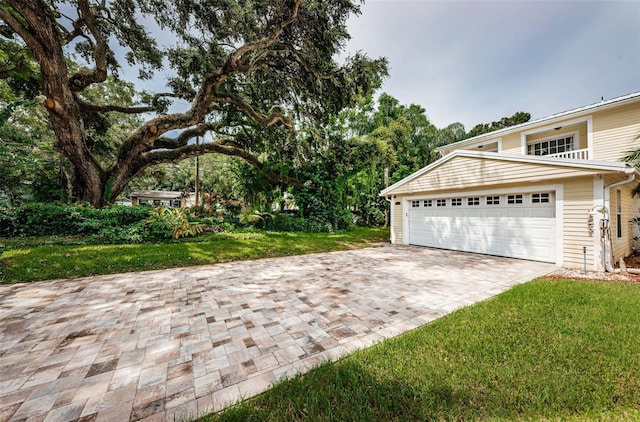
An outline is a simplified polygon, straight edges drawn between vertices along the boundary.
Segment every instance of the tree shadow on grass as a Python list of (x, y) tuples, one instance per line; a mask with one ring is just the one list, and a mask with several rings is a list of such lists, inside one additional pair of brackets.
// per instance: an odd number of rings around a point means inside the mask
[(515, 403), (502, 399), (480, 387), (458, 385), (446, 378), (434, 379), (425, 384), (416, 385), (398, 378), (381, 379), (359, 363), (347, 359), (336, 363), (324, 365), (308, 373), (280, 383), (260, 396), (230, 407), (218, 414), (205, 417), (202, 421), (394, 421), (438, 421), (461, 420), (563, 420), (569, 417), (584, 420), (592, 417), (617, 420), (640, 415), (640, 408), (613, 408), (600, 410), (590, 409), (588, 402), (583, 409), (574, 409), (570, 403), (566, 409), (548, 411), (529, 404), (525, 400)]

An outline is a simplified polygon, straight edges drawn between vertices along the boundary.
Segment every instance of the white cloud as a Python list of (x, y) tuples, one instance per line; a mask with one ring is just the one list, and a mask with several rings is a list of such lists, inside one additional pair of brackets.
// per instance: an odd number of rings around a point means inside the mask
[(479, 122), (489, 122), (519, 111), (528, 111), (536, 118), (595, 102), (602, 96), (609, 98), (640, 90), (640, 2), (538, 2), (473, 2), (391, 1), (369, 1), (363, 7), (361, 16), (350, 21), (351, 42), (348, 47), (349, 51), (363, 50), (372, 57), (385, 56), (390, 60), (391, 74), (382, 89), (405, 103), (415, 103), (424, 107), (434, 124), (440, 127), (460, 120), (468, 129)]

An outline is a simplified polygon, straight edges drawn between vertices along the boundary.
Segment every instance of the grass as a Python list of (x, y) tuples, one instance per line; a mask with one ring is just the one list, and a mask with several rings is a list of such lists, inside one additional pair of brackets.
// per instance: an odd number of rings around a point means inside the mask
[(640, 284), (538, 280), (517, 287), (488, 301), (460, 310), (433, 323), (350, 356), (333, 364), (326, 364), (306, 374), (281, 383), (259, 396), (231, 407), (221, 413), (202, 418), (200, 422), (237, 421), (285, 421), (308, 420), (354, 421), (473, 420), (493, 421), (516, 420), (640, 420)]
[(330, 234), (322, 233), (288, 233), (256, 231), (244, 231), (206, 234), (197, 238), (153, 244), (113, 245), (83, 245), (79, 239), (68, 238), (6, 239), (0, 241), (4, 248), (0, 257), (0, 283), (11, 283), (117, 273), (217, 263), (221, 262), (343, 250), (368, 246), (372, 242), (388, 241), (388, 230), (373, 228), (357, 228), (352, 230)]

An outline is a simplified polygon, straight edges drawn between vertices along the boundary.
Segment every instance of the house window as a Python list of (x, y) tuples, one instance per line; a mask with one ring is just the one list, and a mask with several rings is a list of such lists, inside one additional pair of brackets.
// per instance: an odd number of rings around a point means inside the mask
[(500, 203), (500, 197), (498, 196), (490, 196), (486, 197), (486, 204), (489, 205), (499, 205)]
[(446, 206), (446, 199), (438, 199), (436, 202), (436, 206), (438, 207), (442, 207)]
[(566, 152), (574, 150), (574, 135), (569, 136), (553, 139), (549, 139), (528, 144), (528, 155), (537, 155), (541, 156)]
[(420, 207), (420, 201), (416, 200), (413, 200), (411, 206), (412, 204), (412, 208), (416, 208)]
[(543, 203), (550, 203), (550, 194), (548, 193), (536, 193), (532, 194), (532, 203), (536, 204)]
[(617, 237), (618, 239), (622, 238), (622, 210), (621, 191), (618, 189), (616, 189), (616, 217), (617, 233)]
[(523, 202), (523, 195), (521, 194), (517, 194), (515, 195), (508, 195), (507, 199), (507, 203), (510, 204), (522, 204)]
[(475, 206), (480, 205), (480, 198), (478, 197), (471, 197), (467, 198), (467, 205), (470, 206)]
[(424, 200), (423, 206), (426, 207), (432, 207), (433, 205), (433, 201), (431, 200)]
[(454, 206), (461, 206), (462, 204), (462, 198), (453, 198), (451, 201), (451, 205)]

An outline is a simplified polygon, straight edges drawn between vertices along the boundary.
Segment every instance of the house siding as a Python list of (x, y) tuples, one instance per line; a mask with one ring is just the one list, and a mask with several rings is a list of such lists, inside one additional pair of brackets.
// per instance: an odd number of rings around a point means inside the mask
[[(562, 185), (563, 194), (562, 201), (562, 225), (563, 247), (562, 251), (563, 265), (568, 268), (582, 269), (584, 264), (584, 247), (586, 247), (586, 262), (588, 270), (597, 270), (594, 266), (594, 243), (600, 242), (596, 237), (598, 232), (590, 232), (589, 212), (594, 208), (594, 176), (583, 176), (554, 181), (553, 184)], [(629, 222), (634, 216), (634, 203), (631, 193), (634, 183), (617, 187), (621, 190), (622, 208), (622, 238), (618, 240), (616, 236), (617, 232), (617, 226), (615, 214), (615, 203), (616, 187), (612, 188), (610, 202), (612, 210), (611, 221), (612, 246), (615, 264), (621, 257), (627, 256), (632, 253), (632, 227)], [(394, 205), (394, 218), (392, 228), (394, 232), (396, 244), (403, 244), (403, 226), (404, 222), (402, 205)], [(522, 182), (523, 183), (493, 186), (493, 190), (507, 187), (511, 191), (534, 192), (541, 186), (549, 186), (541, 182), (532, 183)], [(422, 196), (417, 191), (404, 195), (397, 195), (394, 199), (394, 204)], [(475, 188), (467, 187), (466, 189), (456, 190), (456, 195), (464, 196), (481, 190), (491, 191), (491, 189)], [(605, 184), (614, 183), (622, 179), (620, 175), (605, 177)], [(440, 193), (444, 195), (452, 193), (446, 190), (439, 191), (427, 191), (429, 195)], [(598, 224), (597, 218), (591, 223)]]
[(593, 206), (593, 177), (581, 177), (563, 181), (563, 239), (564, 243), (563, 254), (564, 266), (570, 268), (583, 268), (584, 262), (584, 247), (587, 247), (587, 269), (593, 269), (593, 251), (594, 240), (593, 235), (589, 231), (589, 213)]
[[(622, 257), (629, 256), (632, 252), (632, 228), (630, 220), (634, 217), (634, 203), (631, 191), (635, 182), (629, 184), (611, 188), (610, 193), (610, 215), (611, 237), (611, 243), (613, 254), (614, 265)], [(621, 222), (622, 236), (618, 239), (617, 234), (618, 226), (617, 221), (616, 202), (619, 189), (621, 197)], [(612, 183), (616, 180), (609, 180), (605, 183)]]
[(427, 173), (394, 189), (390, 194), (402, 194), (424, 192), (433, 192), (441, 190), (467, 189), (473, 187), (484, 187), (493, 185), (508, 184), (518, 185), (524, 183), (531, 183), (532, 179), (538, 182), (580, 176), (587, 174), (596, 174), (596, 172), (583, 169), (563, 168), (545, 165), (529, 163), (517, 163), (495, 160), (466, 157), (457, 157)]
[(520, 137), (519, 133), (517, 134), (510, 134), (502, 136), (502, 153), (509, 154), (521, 154)]
[(618, 108), (603, 111), (594, 115), (593, 124), (593, 135), (594, 139), (593, 154), (593, 159), (600, 160), (618, 161), (630, 151), (636, 149), (640, 148), (640, 139), (636, 139), (640, 134), (640, 102), (635, 102)]
[(392, 200), (394, 209), (393, 212), (393, 220), (391, 225), (391, 229), (393, 232), (393, 237), (395, 241), (394, 244), (403, 244), (403, 210), (402, 203), (403, 199), (401, 197), (397, 197)]

